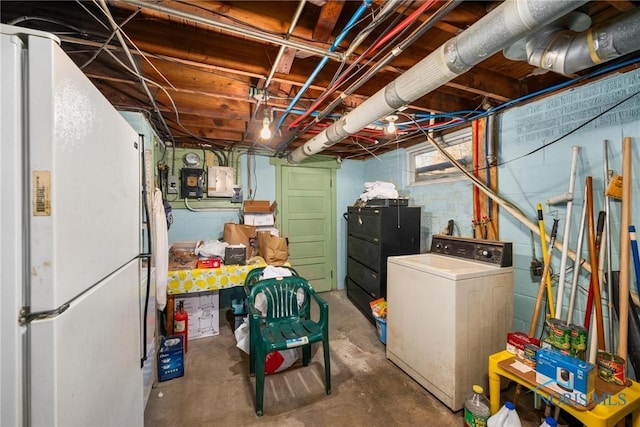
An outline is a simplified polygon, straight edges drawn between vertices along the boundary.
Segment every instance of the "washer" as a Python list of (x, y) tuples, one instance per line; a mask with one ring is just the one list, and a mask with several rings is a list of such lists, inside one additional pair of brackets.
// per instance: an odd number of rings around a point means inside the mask
[(511, 244), (497, 241), (482, 241), (444, 236), (434, 236), (431, 253), (415, 255), (388, 257), (387, 312), (387, 358), (398, 366), (451, 409), (457, 411), (463, 408), (465, 399), (475, 383), (488, 390), (488, 356), (505, 348), (506, 336), (513, 326), (513, 268), (511, 264)]

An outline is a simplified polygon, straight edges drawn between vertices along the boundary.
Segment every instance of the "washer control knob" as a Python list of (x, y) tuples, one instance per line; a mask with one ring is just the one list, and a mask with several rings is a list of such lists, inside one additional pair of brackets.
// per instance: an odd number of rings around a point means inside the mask
[(486, 250), (482, 250), (481, 253), (481, 255), (485, 258), (489, 259), (492, 258), (492, 253), (490, 251)]

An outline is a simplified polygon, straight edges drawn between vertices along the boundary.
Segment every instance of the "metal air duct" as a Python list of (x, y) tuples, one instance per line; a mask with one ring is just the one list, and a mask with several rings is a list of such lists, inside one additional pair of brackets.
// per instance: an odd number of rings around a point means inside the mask
[(368, 99), (354, 110), (292, 152), (287, 159), (290, 163), (299, 163), (307, 157), (318, 153), (362, 129), (374, 121), (419, 98), (443, 85), (495, 53), (584, 4), (584, 0), (577, 1), (567, 0), (554, 1), (542, 0), (507, 0), (462, 33), (447, 42)]
[(525, 43), (527, 61), (532, 65), (566, 75), (574, 73), (640, 49), (640, 8), (634, 8), (615, 18), (580, 33), (570, 32), (563, 28), (554, 28), (550, 31), (541, 31), (531, 36)]

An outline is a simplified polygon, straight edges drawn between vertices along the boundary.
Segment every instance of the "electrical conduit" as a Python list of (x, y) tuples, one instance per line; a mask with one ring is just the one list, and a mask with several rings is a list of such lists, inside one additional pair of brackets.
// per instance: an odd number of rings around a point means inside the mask
[[(268, 99), (268, 89), (286, 48), (286, 45), (281, 45), (268, 76), (267, 77), (263, 86), (264, 95), (263, 99), (258, 99), (253, 112), (246, 127), (247, 129), (242, 139), (244, 141), (246, 140), (253, 121), (254, 121), (262, 101)], [(289, 39), (293, 32), (301, 15), (307, 0), (301, 0), (296, 11), (285, 36), (285, 39)]]
[[(309, 87), (326, 64), (329, 58), (325, 56), (321, 60), (305, 82), (280, 118), (276, 127), (276, 131), (280, 129), (290, 111), (292, 110), (299, 100)], [(328, 52), (334, 52), (345, 37), (357, 21), (371, 4), (373, 0), (364, 0), (363, 2), (356, 11), (343, 30), (336, 38), (330, 47)]]
[[(373, 45), (368, 48), (354, 61), (350, 65), (332, 85), (326, 89), (322, 95), (308, 108), (306, 112), (291, 123), (288, 128), (291, 130), (297, 126), (310, 114), (330, 95), (342, 84), (349, 74), (358, 64), (390, 39), (416, 20), (421, 14), (435, 2), (435, 0), (431, 0), (424, 3), (409, 16), (385, 35)], [(346, 95), (343, 94), (338, 100), (342, 101)], [(388, 58), (392, 58), (398, 55), (392, 55)]]

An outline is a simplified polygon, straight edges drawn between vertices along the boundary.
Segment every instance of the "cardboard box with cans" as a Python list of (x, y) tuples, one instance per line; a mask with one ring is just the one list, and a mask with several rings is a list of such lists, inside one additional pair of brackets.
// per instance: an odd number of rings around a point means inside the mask
[(506, 349), (511, 353), (517, 356), (518, 358), (523, 359), (525, 358), (524, 351), (526, 344), (532, 344), (538, 346), (540, 345), (540, 341), (534, 337), (530, 337), (526, 334), (522, 332), (517, 331), (515, 332), (511, 332), (507, 334), (507, 338)]

